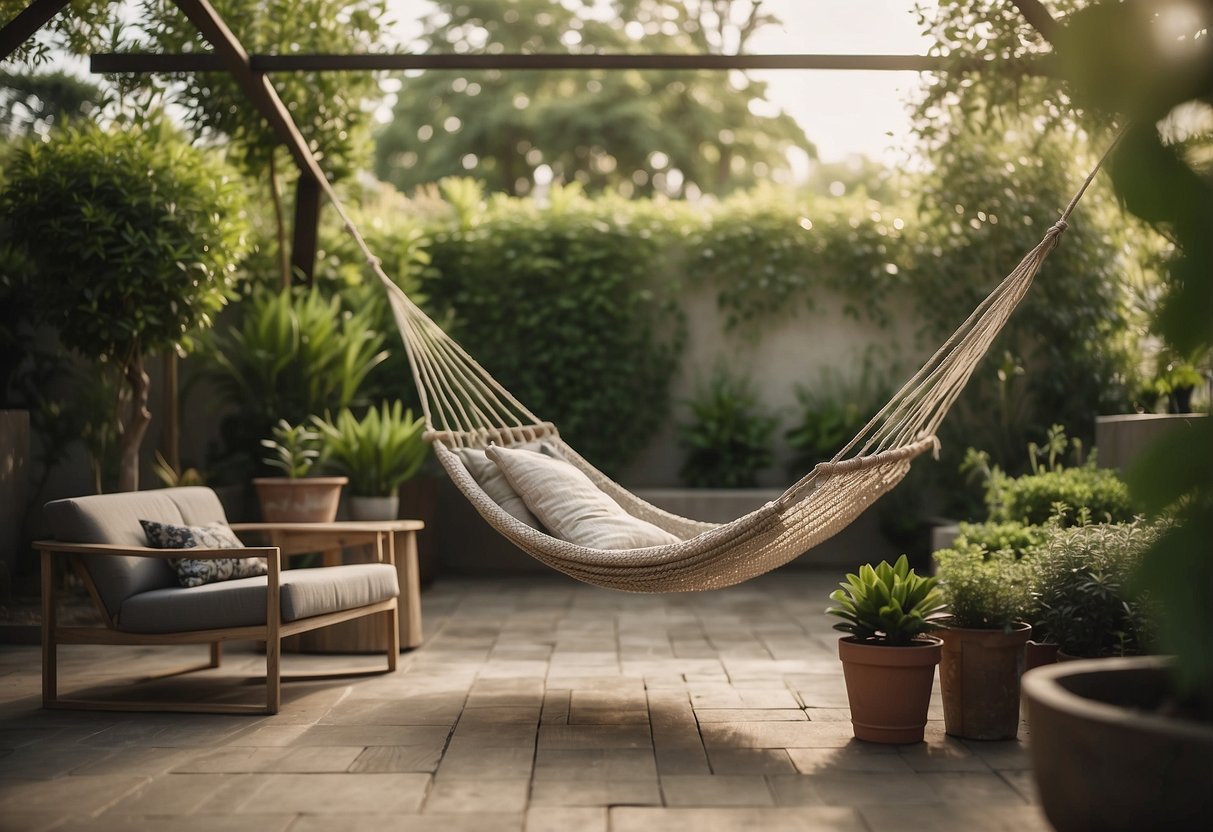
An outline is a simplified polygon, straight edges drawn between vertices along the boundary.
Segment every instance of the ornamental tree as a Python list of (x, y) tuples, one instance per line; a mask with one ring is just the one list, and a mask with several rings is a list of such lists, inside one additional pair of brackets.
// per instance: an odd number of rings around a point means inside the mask
[(214, 158), (194, 148), (169, 128), (160, 125), (122, 131), (90, 125), (55, 132), (48, 141), (28, 140), (7, 159), (6, 180), (0, 188), (0, 226), (31, 266), (27, 283), (36, 321), (56, 328), (64, 346), (109, 368), (122, 380), (114, 417), (120, 434), (119, 489), (137, 489), (139, 450), (151, 417), (148, 407), (149, 380), (143, 364), (146, 355), (178, 346), (192, 329), (209, 326), (233, 290), (237, 261), (244, 247), (245, 226), (241, 190), (234, 175)]

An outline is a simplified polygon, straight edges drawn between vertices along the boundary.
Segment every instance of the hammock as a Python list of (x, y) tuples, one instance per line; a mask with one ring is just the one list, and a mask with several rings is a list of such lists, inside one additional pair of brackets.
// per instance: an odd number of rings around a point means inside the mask
[[(831, 461), (819, 464), (775, 500), (730, 523), (712, 524), (680, 517), (649, 504), (601, 473), (560, 439), (556, 426), (535, 416), (422, 311), (383, 270), (323, 175), (319, 181), (386, 291), (409, 358), (427, 426), (426, 437), (451, 480), (491, 526), (524, 551), (548, 565), (579, 580), (605, 588), (641, 592), (706, 590), (732, 586), (785, 564), (842, 530), (907, 475), (913, 458), (939, 450), (935, 432), (977, 365), (1029, 288), (1049, 253), (1055, 248), (1072, 212), (1103, 162), (1101, 158), (1054, 225), (923, 366)], [(455, 449), (515, 445), (544, 439), (548, 450), (577, 468), (629, 514), (675, 535), (681, 542), (639, 549), (617, 550), (589, 549), (546, 534), (512, 517), (487, 495), (456, 454)]]

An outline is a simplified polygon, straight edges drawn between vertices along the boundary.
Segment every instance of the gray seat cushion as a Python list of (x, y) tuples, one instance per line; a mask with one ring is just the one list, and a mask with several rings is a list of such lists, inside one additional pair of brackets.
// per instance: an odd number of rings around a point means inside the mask
[[(186, 588), (175, 586), (147, 591), (127, 598), (122, 604), (118, 622), (118, 630), (136, 633), (162, 633), (262, 625), (266, 623), (266, 577), (251, 577)], [(395, 567), (389, 564), (371, 563), (308, 569), (290, 569), (280, 573), (280, 605), (283, 620), (289, 622), (326, 613), (351, 609), (399, 596), (399, 585)]]

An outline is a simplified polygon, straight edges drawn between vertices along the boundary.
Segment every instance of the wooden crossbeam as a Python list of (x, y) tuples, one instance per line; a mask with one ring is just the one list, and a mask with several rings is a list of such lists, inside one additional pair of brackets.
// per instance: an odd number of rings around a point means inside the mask
[[(886, 54), (777, 54), (757, 55), (669, 54), (386, 54), (298, 54), (282, 55), (254, 54), (248, 56), (248, 68), (254, 72), (454, 70), (623, 70), (714, 70), (795, 69), (893, 71), (932, 71), (944, 68), (945, 60), (934, 56)], [(212, 54), (99, 53), (91, 56), (90, 68), (93, 73), (192, 72), (219, 71), (228, 68), (219, 55)]]
[(70, 0), (33, 0), (30, 4), (0, 29), (0, 63), (6, 60), (24, 43), (29, 39), (57, 13), (67, 5)]

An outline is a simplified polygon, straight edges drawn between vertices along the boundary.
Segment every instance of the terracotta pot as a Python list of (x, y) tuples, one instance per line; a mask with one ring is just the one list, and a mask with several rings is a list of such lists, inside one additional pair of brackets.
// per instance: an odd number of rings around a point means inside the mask
[(1029, 639), (1024, 645), (1024, 671), (1031, 670), (1037, 667), (1055, 663), (1058, 659), (1058, 646), (1052, 643), (1044, 642), (1039, 642)]
[(348, 507), (350, 519), (356, 521), (375, 521), (396, 520), (399, 512), (399, 499), (398, 495), (382, 496), (355, 496), (351, 495), (348, 499)]
[(1024, 676), (1023, 687), (1032, 726), (1031, 756), (1042, 808), (1057, 832), (1085, 830), (1184, 830), (1206, 828), (1213, 810), (1213, 724), (1161, 715), (1158, 711), (1174, 698), (1168, 662), (1155, 656), (1072, 661), (1039, 668)]
[(1021, 621), (1009, 634), (1001, 630), (946, 628), (937, 632), (943, 642), (940, 675), (946, 733), (952, 736), (980, 740), (1005, 740), (1017, 737), (1020, 715), (1020, 695), (1019, 682), (1024, 659), (1024, 645), (1031, 633), (1031, 626)]
[(342, 488), (348, 481), (348, 477), (310, 477), (301, 479), (278, 478), (255, 478), (253, 482), (260, 502), (262, 518), (265, 522), (333, 522), (336, 517)]
[(864, 643), (848, 637), (839, 640), (839, 656), (842, 661), (855, 738), (866, 741), (891, 744), (917, 743), (923, 740), (936, 664), (940, 661), (940, 640), (926, 637), (912, 646), (898, 647)]

